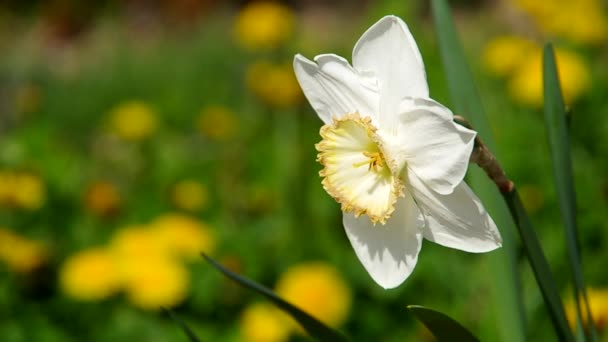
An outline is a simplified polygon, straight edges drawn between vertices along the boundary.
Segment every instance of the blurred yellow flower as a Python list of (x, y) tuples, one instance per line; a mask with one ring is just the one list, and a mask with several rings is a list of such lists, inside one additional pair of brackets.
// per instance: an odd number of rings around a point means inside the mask
[(238, 42), (244, 47), (253, 50), (275, 48), (291, 37), (294, 27), (294, 16), (292, 12), (289, 8), (278, 2), (270, 1), (253, 1), (241, 9), (235, 20), (234, 33)]
[(35, 270), (47, 262), (48, 252), (44, 244), (38, 241), (27, 239), (15, 233), (8, 229), (0, 227), (0, 261), (3, 261), (9, 269), (19, 273), (27, 273)]
[(516, 5), (533, 17), (543, 17), (548, 15), (553, 12), (555, 7), (556, 7), (555, 0), (540, 1), (530, 0), (515, 0)]
[(595, 0), (580, 0), (576, 1), (564, 0), (535, 1), (533, 0), (516, 0), (517, 5), (534, 19), (540, 30), (547, 34), (562, 37), (581, 44), (603, 44), (608, 38), (608, 20), (605, 10), (601, 1)]
[(120, 104), (110, 111), (110, 127), (115, 134), (126, 140), (138, 141), (146, 138), (153, 134), (157, 127), (157, 116), (152, 107), (145, 103), (140, 101), (129, 101)]
[(516, 36), (501, 36), (493, 39), (485, 46), (482, 58), (483, 65), (488, 71), (498, 76), (507, 76), (512, 73), (515, 69), (529, 58), (532, 53), (538, 51), (539, 47), (532, 41)]
[[(515, 72), (511, 78), (508, 85), (508, 89), (513, 98), (524, 104), (540, 107), (543, 101), (542, 57), (540, 50), (528, 58)], [(573, 103), (591, 87), (591, 77), (588, 69), (584, 61), (576, 53), (561, 49), (556, 49), (555, 51), (559, 77), (565, 103), (569, 105)]]
[(250, 66), (247, 71), (247, 84), (251, 91), (263, 101), (269, 105), (277, 107), (286, 107), (294, 105), (301, 101), (303, 95), (295, 77), (291, 64), (274, 64), (264, 61), (258, 61)]
[(120, 229), (115, 233), (110, 242), (109, 247), (113, 254), (120, 262), (120, 268), (132, 269), (129, 264), (132, 261), (136, 262), (140, 259), (144, 260), (151, 259), (168, 257), (169, 253), (156, 231), (145, 225), (131, 225)]
[(337, 269), (327, 264), (319, 262), (311, 262), (297, 265), (290, 268), (281, 276), (276, 285), (276, 291), (280, 296), (316, 318), (332, 327), (336, 327), (343, 323), (347, 318), (350, 310), (352, 297), (350, 289), (340, 275)]
[(172, 202), (177, 208), (188, 211), (197, 211), (202, 209), (208, 205), (208, 191), (205, 185), (193, 179), (186, 179), (178, 182), (174, 185), (171, 191), (171, 198)]
[[(596, 328), (601, 331), (607, 327), (608, 323), (608, 289), (596, 289), (590, 288), (586, 290), (590, 309)], [(570, 326), (575, 327), (576, 325), (576, 303), (574, 298), (570, 298), (564, 303), (567, 318)], [(585, 317), (584, 313), (582, 317)]]
[(288, 322), (286, 322), (283, 314), (279, 312), (277, 308), (268, 303), (254, 303), (246, 308), (243, 312), (240, 322), (240, 330), (243, 341), (250, 342), (278, 342), (285, 341), (289, 338), (290, 328)]
[(40, 177), (30, 173), (7, 170), (0, 170), (0, 205), (30, 210), (35, 210), (40, 208), (44, 204), (46, 197), (46, 189), (44, 184)]
[(153, 231), (164, 246), (164, 249), (176, 256), (183, 257), (189, 260), (195, 260), (200, 257), (200, 253), (204, 252), (208, 254), (212, 253), (215, 247), (215, 236), (211, 228), (199, 221), (189, 216), (178, 214), (166, 214), (156, 219), (152, 224)]
[(13, 181), (13, 176), (11, 171), (0, 169), (0, 205), (4, 206), (8, 206), (10, 202), (11, 193)]
[(229, 108), (223, 106), (215, 105), (204, 108), (199, 115), (197, 123), (198, 128), (201, 134), (210, 139), (218, 141), (223, 141), (228, 140), (236, 135), (238, 128), (238, 121), (234, 114)]
[(102, 300), (111, 296), (119, 290), (122, 282), (115, 266), (115, 260), (108, 250), (100, 248), (92, 248), (74, 254), (65, 261), (60, 270), (59, 281), (63, 292), (69, 296), (79, 300), (88, 301), (95, 301)]
[(134, 305), (142, 309), (149, 310), (157, 310), (163, 307), (172, 307), (177, 305), (183, 301), (187, 296), (190, 283), (190, 276), (188, 271), (183, 265), (168, 258), (158, 258), (138, 259), (134, 262), (130, 263), (130, 269), (125, 273), (124, 282), (126, 294), (129, 301)]
[[(581, 44), (598, 45), (605, 44), (608, 37), (608, 20), (603, 6), (597, 1), (593, 1), (593, 5), (589, 5), (589, 9), (582, 6), (580, 6), (570, 12), (567, 10), (561, 12), (560, 22), (557, 22), (558, 18), (550, 18), (552, 24), (556, 27), (555, 32), (567, 39)], [(575, 1), (571, 1), (572, 4), (578, 3)]]
[(16, 173), (14, 181), (15, 181), (13, 193), (13, 198), (18, 207), (33, 210), (40, 208), (44, 203), (46, 195), (45, 185), (39, 177), (35, 175), (27, 173)]
[(107, 217), (116, 214), (120, 209), (122, 201), (119, 191), (113, 183), (106, 181), (98, 181), (89, 185), (88, 189), (86, 191), (84, 200), (86, 208), (92, 213), (101, 217)]
[[(166, 228), (159, 228), (156, 222), (149, 226), (138, 225), (128, 226), (118, 231), (110, 242), (110, 247), (129, 301), (136, 306), (148, 310), (156, 310), (162, 306), (169, 307), (179, 304), (187, 295), (189, 287), (189, 274), (183, 265), (173, 258), (173, 241), (167, 241)], [(187, 236), (186, 238), (197, 238), (197, 236)], [(185, 244), (192, 244), (197, 242), (189, 241)]]

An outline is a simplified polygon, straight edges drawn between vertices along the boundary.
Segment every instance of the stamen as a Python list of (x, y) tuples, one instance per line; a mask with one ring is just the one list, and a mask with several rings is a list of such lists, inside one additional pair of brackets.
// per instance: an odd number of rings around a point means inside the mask
[(356, 113), (345, 115), (329, 124), (322, 127), (320, 132), (323, 140), (316, 145), (318, 152), (318, 161), (325, 167), (320, 172), (325, 190), (341, 204), (343, 212), (353, 212), (355, 216), (367, 215), (373, 224), (380, 223), (384, 225), (394, 210), (394, 205), (398, 197), (403, 196), (404, 185), (397, 175), (392, 174), (390, 166), (390, 159), (386, 159), (381, 143), (376, 135), (376, 130), (369, 117), (362, 117)]
[(376, 172), (381, 172), (385, 164), (382, 155), (378, 152), (373, 152), (365, 151), (361, 153), (363, 154), (363, 155), (369, 158), (368, 160), (356, 163), (352, 163), (353, 167), (359, 167), (364, 165), (368, 165), (368, 171), (371, 171), (372, 169)]

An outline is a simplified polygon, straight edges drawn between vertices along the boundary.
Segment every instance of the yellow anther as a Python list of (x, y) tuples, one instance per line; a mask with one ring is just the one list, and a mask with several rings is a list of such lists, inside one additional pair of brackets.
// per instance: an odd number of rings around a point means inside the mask
[[(325, 190), (341, 204), (342, 212), (352, 212), (356, 217), (367, 215), (373, 224), (380, 223), (384, 225), (395, 209), (394, 205), (399, 197), (403, 196), (404, 183), (390, 171), (390, 160), (386, 160), (381, 142), (369, 117), (362, 117), (356, 113), (345, 115), (322, 127), (320, 133), (323, 140), (316, 145), (318, 152), (318, 160), (324, 167), (319, 174), (323, 179), (322, 183)], [(367, 165), (367, 172), (359, 168)]]
[(359, 167), (364, 165), (368, 165), (368, 170), (370, 171), (374, 168), (374, 171), (379, 172), (384, 166), (384, 162), (382, 157), (380, 153), (378, 152), (373, 152), (366, 151), (362, 152), (364, 156), (368, 157), (368, 159), (362, 162), (356, 163), (353, 164), (353, 167)]

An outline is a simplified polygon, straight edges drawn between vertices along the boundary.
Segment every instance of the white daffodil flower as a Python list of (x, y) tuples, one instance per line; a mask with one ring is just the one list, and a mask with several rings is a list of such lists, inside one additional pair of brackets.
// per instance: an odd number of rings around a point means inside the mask
[(474, 144), (475, 132), (454, 123), (452, 111), (430, 98), (423, 61), (417, 46), (406, 24), (398, 17), (387, 15), (366, 31), (354, 47), (352, 67), (343, 57), (332, 54), (317, 55), (313, 61), (296, 54), (294, 61), (295, 73), (306, 97), (325, 125), (321, 129), (322, 141), (316, 145), (319, 161), (324, 167), (320, 173), (325, 190), (341, 204), (346, 233), (359, 259), (372, 278), (383, 288), (393, 288), (401, 284), (412, 272), (416, 264), (423, 238), (448, 247), (475, 253), (491, 251), (501, 246), (501, 238), (495, 224), (479, 200), (463, 180)]

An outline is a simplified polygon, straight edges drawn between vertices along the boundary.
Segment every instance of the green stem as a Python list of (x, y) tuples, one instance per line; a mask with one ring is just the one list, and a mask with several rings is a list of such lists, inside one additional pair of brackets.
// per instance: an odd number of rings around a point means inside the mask
[[(569, 328), (561, 299), (553, 276), (536, 233), (526, 212), (513, 182), (507, 178), (505, 173), (497, 160), (480, 138), (476, 136), (475, 147), (471, 157), (471, 162), (475, 163), (483, 169), (488, 176), (496, 185), (504, 199), (514, 220), (534, 275), (542, 295), (558, 337), (560, 341), (574, 341), (574, 336)], [(454, 121), (470, 129), (471, 125), (463, 118), (457, 115)]]

